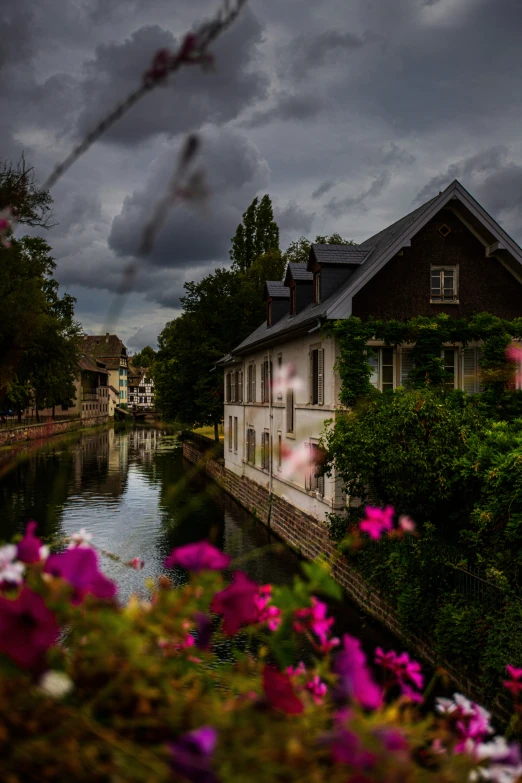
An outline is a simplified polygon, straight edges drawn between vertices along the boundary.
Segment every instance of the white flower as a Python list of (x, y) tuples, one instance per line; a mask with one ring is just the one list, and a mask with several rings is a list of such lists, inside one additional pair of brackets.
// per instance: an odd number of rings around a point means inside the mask
[(74, 686), (73, 682), (67, 674), (61, 671), (49, 670), (42, 675), (39, 682), (39, 688), (47, 695), (56, 699), (60, 699), (67, 695), (72, 690)]
[(67, 549), (71, 549), (79, 547), (83, 548), (87, 548), (90, 546), (89, 542), (93, 539), (93, 534), (86, 531), (86, 529), (82, 527), (78, 532), (73, 533), (70, 537), (70, 542)]
[(0, 547), (0, 583), (5, 582), (16, 584), (20, 584), (22, 581), (22, 576), (25, 570), (25, 566), (22, 562), (16, 561), (17, 551), (17, 546), (9, 544), (2, 547)]
[(45, 561), (48, 557), (50, 553), (50, 549), (48, 545), (44, 545), (39, 548), (39, 556), (41, 561)]

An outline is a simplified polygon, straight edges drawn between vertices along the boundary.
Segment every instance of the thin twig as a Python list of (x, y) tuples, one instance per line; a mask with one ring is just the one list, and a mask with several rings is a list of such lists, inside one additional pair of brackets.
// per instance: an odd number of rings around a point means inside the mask
[(71, 152), (53, 171), (41, 186), (43, 191), (51, 189), (62, 175), (115, 123), (122, 117), (145, 95), (160, 84), (164, 84), (169, 74), (179, 70), (182, 65), (198, 64), (207, 68), (212, 62), (212, 58), (207, 52), (209, 45), (236, 20), (247, 0), (235, 0), (235, 6), (230, 8), (230, 0), (224, 0), (224, 4), (212, 21), (204, 23), (195, 33), (189, 33), (185, 35), (176, 53), (172, 54), (167, 50), (161, 50), (155, 54), (151, 68), (143, 75), (143, 83), (114, 108)]

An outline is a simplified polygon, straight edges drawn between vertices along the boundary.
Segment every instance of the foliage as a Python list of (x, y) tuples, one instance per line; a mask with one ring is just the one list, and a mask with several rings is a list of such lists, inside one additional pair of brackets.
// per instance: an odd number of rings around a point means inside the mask
[(0, 212), (8, 207), (12, 210), (18, 223), (35, 227), (49, 228), (53, 226), (51, 209), (52, 199), (48, 191), (40, 190), (36, 184), (32, 168), (28, 168), (23, 155), (16, 164), (7, 161), (0, 162)]
[(74, 298), (67, 294), (60, 297), (57, 283), (52, 276), (56, 265), (50, 254), (51, 249), (43, 238), (26, 236), (12, 241), (10, 247), (0, 247), (0, 300), (3, 304), (0, 322), (0, 393), (5, 403), (11, 405), (20, 413), (33, 397), (36, 406), (71, 405), (74, 397), (74, 382), (78, 369), (80, 325), (74, 319)]
[(364, 503), (370, 496), (381, 505), (393, 504), (401, 514), (408, 514), (420, 522), (445, 516), (452, 503), (458, 488), (454, 479), (453, 467), (457, 459), (465, 452), (467, 440), (471, 432), (482, 426), (482, 418), (472, 397), (459, 392), (440, 393), (427, 389), (410, 390), (400, 389), (395, 392), (379, 395), (362, 403), (352, 411), (338, 415), (334, 428), (326, 432), (325, 441), (329, 456), (328, 467), (342, 478), (348, 496), (361, 498)]
[[(293, 587), (261, 587), (236, 570), (228, 587), (219, 571), (230, 559), (204, 541), (175, 549), (166, 562), (169, 567), (190, 569), (185, 585), (175, 590), (166, 575), (150, 586), (149, 600), (134, 598), (124, 607), (114, 599), (115, 587), (98, 569), (97, 557), (84, 530), (72, 536), (65, 552), (48, 555), (30, 525), (20, 544), (1, 548), (4, 587), (0, 602), (0, 636), (0, 767), (2, 780), (18, 783), (30, 780), (85, 781), (148, 781), (186, 780), (204, 783), (299, 781), (304, 783), (356, 781), (468, 781), (471, 773), (493, 777), (497, 757), (502, 750), (504, 780), (515, 780), (522, 770), (516, 752), (499, 737), (487, 744), (492, 730), (487, 712), (460, 696), (451, 702), (440, 701), (438, 717), (421, 712), (423, 678), (419, 665), (406, 654), (376, 650), (378, 678), (376, 682), (358, 641), (345, 634), (341, 644), (331, 636), (331, 620), (316, 593), (338, 595), (323, 563), (306, 564), (306, 579), (296, 578)], [(294, 645), (303, 634), (315, 651), (309, 663), (296, 665)], [(220, 661), (219, 652), (226, 644), (234, 663)], [(67, 629), (64, 642), (58, 643), (59, 629)]]
[(482, 605), (472, 602), (460, 593), (455, 592), (445, 595), (432, 621), (434, 625), (434, 637), (438, 651), (446, 660), (457, 660), (468, 668), (476, 669), (484, 642), (487, 637), (488, 624)]
[(272, 203), (269, 195), (265, 194), (260, 201), (256, 196), (243, 215), (243, 221), (237, 228), (236, 233), (232, 239), (232, 248), (230, 252), (230, 257), (233, 262), (233, 271), (246, 272), (258, 257), (272, 251), (279, 251), (279, 228), (274, 219)]
[(145, 346), (142, 350), (137, 353), (131, 358), (130, 362), (134, 367), (139, 368), (144, 368), (149, 369), (153, 364), (156, 357), (156, 351), (150, 346)]
[[(312, 242), (302, 235), (298, 240), (291, 242), (283, 255), (285, 262), (303, 263), (307, 263), (309, 259), (310, 250)], [(317, 235), (314, 241), (315, 244), (332, 244), (353, 245), (353, 241), (344, 239), (336, 232), (329, 236)]]

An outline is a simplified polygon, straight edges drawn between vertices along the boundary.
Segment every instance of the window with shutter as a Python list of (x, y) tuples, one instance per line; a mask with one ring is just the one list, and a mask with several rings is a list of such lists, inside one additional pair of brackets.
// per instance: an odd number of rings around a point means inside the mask
[[(279, 383), (279, 388), (281, 389), (282, 375), (283, 371), (283, 367), (282, 352), (277, 357), (277, 366), (278, 374), (277, 378)], [(283, 396), (281, 390), (278, 393), (278, 400), (282, 400)]]
[(236, 452), (237, 454), (238, 448), (238, 418), (234, 416), (234, 452)]
[(390, 347), (378, 347), (372, 349), (375, 354), (367, 359), (372, 371), (369, 381), (377, 388), (382, 391), (393, 389), (395, 385), (394, 376), (394, 370), (395, 356), (394, 349)]
[(238, 402), (243, 403), (243, 371), (239, 371), (239, 387)]
[(305, 471), (305, 489), (310, 492), (312, 485), (312, 469), (310, 453), (311, 451), (311, 444), (305, 443), (304, 445), (305, 449), (305, 453), (309, 456), (306, 460)]
[(410, 373), (413, 369), (413, 357), (411, 349), (407, 350), (403, 349), (401, 353), (401, 359), (400, 382), (401, 386), (407, 386), (408, 377)]
[(232, 390), (231, 392), (232, 384), (232, 374), (229, 372), (226, 377), (226, 400), (227, 402), (231, 402), (232, 396)]
[(318, 352), (318, 405), (324, 405), (324, 349), (319, 349)]
[(292, 316), (296, 314), (296, 290), (295, 283), (294, 285), (290, 287), (290, 316)]
[(256, 365), (253, 365), (252, 370), (252, 402), (256, 402)]
[(265, 435), (264, 431), (261, 435), (261, 466), (264, 470), (265, 464)]
[(282, 465), (282, 438), (281, 434), (278, 434), (278, 444), (277, 461), (277, 465), (278, 469), (280, 469)]
[(478, 366), (477, 357), (477, 348), (467, 348), (462, 349), (462, 389), (469, 394), (473, 394), (479, 392)]
[(229, 416), (228, 435), (228, 447), (231, 452), (232, 448), (232, 440), (233, 436), (232, 423), (232, 418), (233, 417)]
[(288, 389), (286, 397), (286, 429), (287, 433), (294, 433), (294, 395), (292, 389)]
[(265, 371), (265, 366), (264, 361), (261, 365), (261, 402), (264, 403), (265, 401), (265, 388), (266, 384)]

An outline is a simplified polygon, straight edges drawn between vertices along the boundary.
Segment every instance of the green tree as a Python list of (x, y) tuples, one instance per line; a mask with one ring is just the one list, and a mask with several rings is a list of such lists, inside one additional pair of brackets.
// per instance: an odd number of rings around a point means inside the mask
[(137, 353), (131, 358), (130, 362), (134, 367), (141, 368), (150, 368), (155, 360), (156, 356), (156, 351), (150, 346), (145, 346), (141, 351)]
[(12, 209), (18, 223), (36, 227), (50, 228), (54, 225), (51, 207), (52, 199), (48, 191), (41, 191), (36, 184), (33, 169), (27, 166), (23, 154), (17, 163), (7, 162), (0, 162), (0, 211), (8, 207)]
[(243, 214), (243, 222), (238, 226), (232, 241), (232, 248), (230, 252), (230, 257), (233, 262), (232, 267), (234, 271), (241, 272), (248, 270), (258, 256), (273, 251), (279, 251), (279, 229), (274, 219), (273, 209), (270, 197), (266, 193), (259, 202), (257, 196)]

